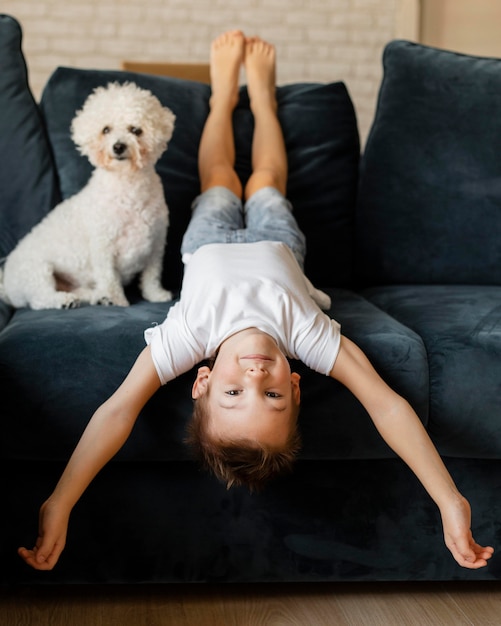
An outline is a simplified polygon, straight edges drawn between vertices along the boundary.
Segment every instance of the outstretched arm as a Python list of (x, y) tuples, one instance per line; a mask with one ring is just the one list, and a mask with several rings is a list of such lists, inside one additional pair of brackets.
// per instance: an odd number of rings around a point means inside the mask
[(161, 385), (152, 360), (149, 347), (146, 347), (141, 353), (125, 380), (113, 395), (102, 405), (96, 411), (89, 422), (54, 491), (40, 509), (38, 537), (34, 549), (19, 548), (19, 553), (26, 563), (39, 570), (49, 570), (53, 568), (65, 546), (67, 529), (71, 510), (100, 469), (116, 454), (126, 441), (143, 406)]
[(471, 523), (471, 514), (469, 502), (460, 494), (443, 462), (420, 420), (410, 405), (387, 385), (376, 372), (363, 352), (349, 339), (342, 337), (341, 346), (336, 362), (331, 372), (331, 377), (343, 383), (358, 399), (367, 410), (380, 434), (389, 446), (403, 459), (416, 475), (439, 508), (442, 519), (445, 543), (458, 563), (465, 568), (477, 569), (486, 565), (494, 550), (490, 547), (482, 547), (475, 542), (470, 529)]

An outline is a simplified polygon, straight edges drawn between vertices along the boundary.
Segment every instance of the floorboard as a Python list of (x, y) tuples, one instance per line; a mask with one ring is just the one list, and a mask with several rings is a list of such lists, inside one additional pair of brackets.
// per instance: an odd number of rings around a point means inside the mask
[(270, 626), (429, 626), (499, 626), (501, 622), (501, 583), (368, 583), (236, 585), (94, 586), (51, 586), (0, 588), (0, 626)]

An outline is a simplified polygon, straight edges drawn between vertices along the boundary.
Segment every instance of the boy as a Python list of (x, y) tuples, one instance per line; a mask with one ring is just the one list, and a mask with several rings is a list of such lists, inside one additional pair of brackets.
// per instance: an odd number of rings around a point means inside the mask
[[(382, 381), (360, 349), (340, 334), (339, 325), (322, 313), (317, 304), (327, 304), (325, 295), (315, 290), (301, 271), (305, 243), (285, 198), (287, 162), (281, 129), (276, 115), (274, 47), (257, 38), (246, 39), (240, 31), (231, 31), (214, 40), (211, 50), (212, 93), (209, 114), (200, 142), (199, 165), (202, 193), (194, 204), (193, 216), (183, 241), (182, 252), (186, 267), (180, 301), (172, 308), (163, 324), (146, 331), (147, 344), (121, 386), (93, 415), (51, 497), (41, 506), (39, 536), (33, 549), (19, 548), (19, 555), (36, 570), (52, 570), (64, 548), (70, 511), (98, 471), (110, 460), (126, 441), (143, 406), (159, 387), (207, 357), (215, 357), (212, 367), (199, 367), (192, 394), (196, 404), (190, 439), (217, 475), (227, 481), (255, 486), (290, 463), (298, 444), (295, 432), (300, 395), (298, 374), (291, 373), (286, 354), (345, 384), (366, 408), (383, 438), (411, 467), (441, 511), (445, 542), (460, 565), (473, 569), (485, 566), (494, 549), (476, 544), (470, 531), (470, 506), (457, 489), (421, 423), (409, 404)], [(255, 123), (252, 151), (253, 171), (244, 191), (234, 169), (232, 113), (237, 102), (239, 68), (245, 63), (248, 90)], [(240, 197), (246, 200), (242, 213)]]

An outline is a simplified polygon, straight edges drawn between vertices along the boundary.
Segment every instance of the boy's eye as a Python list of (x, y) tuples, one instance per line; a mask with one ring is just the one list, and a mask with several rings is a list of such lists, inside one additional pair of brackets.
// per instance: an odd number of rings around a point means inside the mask
[[(275, 399), (277, 398), (281, 398), (282, 396), (281, 394), (277, 392), (268, 391), (264, 393), (267, 397)], [(236, 396), (241, 394), (241, 390), (237, 389), (233, 389), (226, 391), (225, 394), (231, 396)]]

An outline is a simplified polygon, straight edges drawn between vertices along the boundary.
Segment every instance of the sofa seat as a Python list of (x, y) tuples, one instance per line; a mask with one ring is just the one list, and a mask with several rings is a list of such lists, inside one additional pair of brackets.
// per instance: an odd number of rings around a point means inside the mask
[(501, 403), (501, 387), (499, 383), (499, 365), (501, 358), (501, 286), (439, 285), (412, 285), (371, 288), (363, 292), (365, 296), (387, 313), (418, 334), (423, 340), (428, 357), (430, 374), (430, 414), (428, 429), (441, 453), (448, 456), (483, 459), (501, 459), (501, 423), (499, 419), (499, 407)]
[[(163, 321), (170, 304), (154, 304), (141, 301), (129, 307), (83, 307), (78, 309), (37, 311), (21, 309), (15, 311), (9, 324), (0, 335), (0, 369), (4, 400), (4, 428), (0, 446), (2, 457), (14, 460), (62, 461), (68, 458), (92, 414), (122, 381), (145, 344), (142, 334), (145, 328)], [(426, 354), (422, 341), (416, 334), (354, 292), (342, 289), (328, 289), (333, 302), (330, 314), (337, 317), (346, 333), (363, 346), (390, 383), (408, 397), (426, 424), (428, 417), (428, 370)], [(394, 455), (380, 437), (360, 404), (344, 387), (327, 377), (308, 370), (303, 364), (296, 362), (292, 365), (302, 376), (303, 398), (300, 423), (304, 441), (302, 459), (387, 458)], [(196, 375), (194, 369), (160, 389), (145, 407), (132, 435), (117, 457), (121, 461), (181, 461), (189, 459), (183, 440), (187, 421), (191, 413), (191, 387)]]

